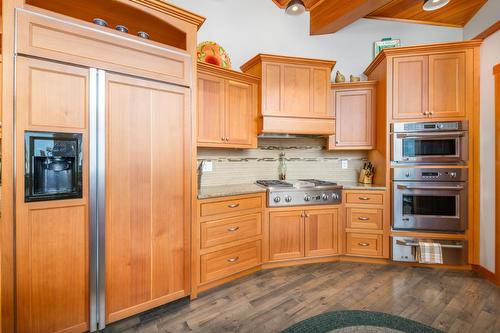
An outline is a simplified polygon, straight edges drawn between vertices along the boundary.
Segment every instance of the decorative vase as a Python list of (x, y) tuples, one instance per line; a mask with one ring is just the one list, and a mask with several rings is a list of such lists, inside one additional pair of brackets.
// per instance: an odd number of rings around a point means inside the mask
[(350, 75), (350, 82), (359, 82), (361, 80), (359, 76)]
[(335, 82), (338, 83), (345, 82), (345, 76), (341, 73), (339, 72), (341, 71), (337, 71), (336, 73)]

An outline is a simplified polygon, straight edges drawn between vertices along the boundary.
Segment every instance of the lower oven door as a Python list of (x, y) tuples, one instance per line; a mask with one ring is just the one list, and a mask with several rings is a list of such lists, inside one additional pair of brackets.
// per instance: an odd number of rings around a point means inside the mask
[(456, 265), (468, 264), (468, 244), (466, 240), (440, 239), (425, 239), (410, 237), (391, 237), (392, 249), (392, 261), (417, 262), (417, 258), (416, 255), (419, 241), (432, 242), (441, 244), (443, 259), (443, 264)]
[(462, 232), (466, 230), (467, 226), (467, 182), (401, 182), (393, 181), (393, 229), (400, 230), (436, 231), (453, 232)]

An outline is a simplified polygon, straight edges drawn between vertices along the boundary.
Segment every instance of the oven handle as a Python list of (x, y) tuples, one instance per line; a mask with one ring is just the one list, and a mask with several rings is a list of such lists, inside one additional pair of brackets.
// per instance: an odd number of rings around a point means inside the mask
[[(398, 240), (395, 242), (399, 245), (406, 246), (417, 247), (420, 245), (417, 243), (409, 243), (399, 240)], [(463, 247), (463, 245), (449, 245), (445, 244), (440, 246), (443, 248), (451, 248), (462, 249)]]
[(398, 184), (397, 187), (398, 189), (419, 190), (450, 190), (457, 191), (464, 190), (464, 186), (459, 185), (455, 186), (428, 186), (424, 187), (418, 186), (414, 186), (402, 185)]
[(419, 134), (413, 133), (397, 133), (397, 138), (411, 138), (430, 137), (461, 137), (465, 136), (465, 132), (439, 132), (427, 133), (423, 132), (425, 133), (417, 133)]

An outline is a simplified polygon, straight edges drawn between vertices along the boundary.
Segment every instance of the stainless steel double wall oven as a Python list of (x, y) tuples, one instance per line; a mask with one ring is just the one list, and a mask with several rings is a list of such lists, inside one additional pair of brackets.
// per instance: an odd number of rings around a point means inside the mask
[[(459, 234), (466, 232), (468, 221), (468, 169), (463, 167), (468, 164), (468, 121), (449, 121), (447, 122), (430, 122), (396, 123), (391, 126), (391, 148), (392, 210), (392, 229), (398, 231), (407, 231), (453, 233)], [(392, 238), (392, 259), (399, 261), (415, 261), (415, 250), (420, 239), (416, 238), (402, 240), (397, 237)], [(451, 243), (443, 244), (446, 262), (458, 264), (466, 262), (466, 255), (467, 243), (462, 240), (455, 240)], [(435, 238), (435, 242), (443, 242)]]

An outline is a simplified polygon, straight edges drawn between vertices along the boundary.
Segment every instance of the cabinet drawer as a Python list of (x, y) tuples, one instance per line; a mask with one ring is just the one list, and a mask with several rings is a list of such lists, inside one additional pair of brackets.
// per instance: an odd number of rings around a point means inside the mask
[(204, 203), (201, 204), (200, 215), (201, 217), (237, 212), (252, 209), (262, 208), (262, 197), (258, 196), (256, 197), (245, 198), (230, 200), (225, 200), (216, 202)]
[(366, 208), (349, 207), (347, 210), (347, 228), (358, 229), (367, 229), (382, 230), (382, 222), (383, 210), (375, 208)]
[(224, 219), (215, 221), (205, 222), (201, 224), (201, 248), (206, 248), (248, 238), (259, 235), (261, 234), (262, 226), (262, 213), (256, 213), (247, 215)]
[(367, 256), (375, 256), (379, 257), (382, 256), (382, 235), (370, 234), (346, 233), (346, 253), (349, 254)]
[(261, 264), (261, 241), (259, 240), (222, 250), (202, 255), (200, 260), (201, 272), (201, 282), (203, 283), (212, 281), (226, 277), (231, 275), (259, 265)]
[(351, 204), (364, 204), (379, 205), (383, 204), (384, 196), (384, 194), (380, 193), (346, 193), (346, 203)]

